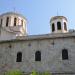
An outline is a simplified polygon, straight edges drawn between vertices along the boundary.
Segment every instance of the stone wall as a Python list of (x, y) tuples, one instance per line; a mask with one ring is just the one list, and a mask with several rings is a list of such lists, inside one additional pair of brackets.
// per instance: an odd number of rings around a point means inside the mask
[[(75, 39), (71, 37), (72, 38), (61, 38), (51, 39), (47, 38), (49, 39), (45, 39), (29, 40), (21, 40), (2, 42), (0, 42), (0, 72), (4, 72), (8, 70), (15, 69), (19, 69), (24, 72), (31, 72), (33, 70), (37, 70), (35, 71), (42, 72), (47, 71), (55, 73), (59, 73), (63, 72), (61, 73), (68, 72), (75, 72)], [(68, 51), (68, 56), (69, 54), (68, 60), (62, 60), (62, 49), (67, 49)], [(37, 51), (41, 51), (41, 61), (35, 61), (35, 52)], [(16, 62), (17, 54), (18, 52), (22, 52), (22, 62)]]

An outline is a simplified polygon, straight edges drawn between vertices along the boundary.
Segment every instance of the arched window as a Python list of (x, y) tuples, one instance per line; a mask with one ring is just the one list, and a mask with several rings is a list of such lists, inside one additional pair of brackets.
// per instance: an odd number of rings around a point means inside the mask
[(1, 24), (0, 22), (1, 25), (0, 26), (2, 26), (3, 19), (1, 19)]
[(55, 26), (53, 22), (52, 27), (52, 32), (56, 31), (55, 30)]
[(22, 62), (22, 52), (18, 52), (17, 55), (16, 63), (17, 62)]
[(65, 23), (64, 21), (64, 30), (68, 31), (67, 30), (66, 21)]
[(23, 20), (21, 20), (21, 25), (23, 25)]
[(62, 60), (67, 60), (68, 58), (68, 50), (67, 49), (63, 49), (62, 52)]
[(16, 26), (17, 20), (17, 18), (14, 18), (14, 26)]
[(6, 26), (8, 26), (9, 21), (9, 17), (7, 17), (6, 22)]
[(57, 22), (57, 29), (60, 30), (61, 30), (61, 22)]
[(40, 51), (36, 51), (35, 56), (35, 61), (41, 61), (41, 52)]

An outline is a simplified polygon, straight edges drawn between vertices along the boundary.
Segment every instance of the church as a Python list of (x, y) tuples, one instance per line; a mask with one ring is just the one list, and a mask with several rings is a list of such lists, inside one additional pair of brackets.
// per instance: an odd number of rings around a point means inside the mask
[(48, 71), (52, 73), (54, 73), (58, 75), (68, 74), (71, 75), (75, 75), (75, 31), (73, 30), (69, 31), (67, 25), (68, 27), (68, 21), (66, 17), (62, 16), (55, 16), (50, 19), (50, 21), (51, 33), (47, 34), (35, 35), (28, 35), (27, 32), (27, 19), (22, 15), (18, 13), (12, 12), (8, 12), (0, 15), (0, 74), (7, 71), (11, 70), (15, 70), (18, 69), (22, 71), (23, 72), (28, 73), (34, 71), (32, 70), (36, 70), (38, 72), (43, 72)]

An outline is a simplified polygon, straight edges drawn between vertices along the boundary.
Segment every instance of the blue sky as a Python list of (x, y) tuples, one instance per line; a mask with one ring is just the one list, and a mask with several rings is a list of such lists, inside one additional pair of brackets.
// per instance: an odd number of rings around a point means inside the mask
[(35, 34), (46, 34), (50, 33), (50, 26), (49, 22), (51, 17), (53, 16), (57, 16), (57, 12), (58, 14), (58, 15), (67, 17), (68, 21), (68, 28), (71, 29), (75, 29), (75, 0), (1, 0), (0, 3), (0, 14), (7, 12), (13, 11), (14, 13), (14, 9), (15, 7), (15, 11), (24, 15), (27, 19), (27, 24), (28, 22), (27, 26), (28, 34), (34, 35)]

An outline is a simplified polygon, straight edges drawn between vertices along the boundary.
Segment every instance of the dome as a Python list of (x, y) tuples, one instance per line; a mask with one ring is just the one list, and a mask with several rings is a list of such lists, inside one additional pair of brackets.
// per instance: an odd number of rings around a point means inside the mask
[(12, 37), (11, 38), (12, 34), (14, 36), (26, 36), (27, 34), (27, 19), (22, 15), (18, 13), (12, 12), (7, 12), (0, 15), (0, 25), (1, 29), (0, 27), (0, 33), (2, 38), (5, 37), (9, 37), (9, 35), (11, 39)]
[(1, 14), (0, 17), (7, 15), (14, 15), (24, 18), (26, 20), (27, 20), (23, 15), (15, 12), (8, 12)]
[(64, 33), (68, 32), (67, 26), (67, 22), (68, 22), (66, 17), (62, 16), (56, 16), (52, 17), (50, 21), (51, 31), (53, 33)]
[(55, 16), (51, 18), (50, 22), (57, 19), (65, 19), (67, 22), (67, 18), (63, 16)]

